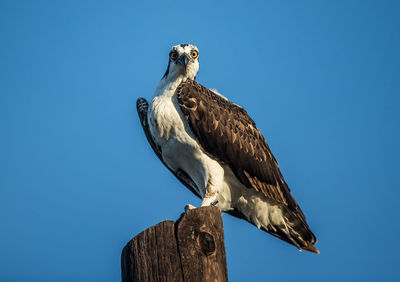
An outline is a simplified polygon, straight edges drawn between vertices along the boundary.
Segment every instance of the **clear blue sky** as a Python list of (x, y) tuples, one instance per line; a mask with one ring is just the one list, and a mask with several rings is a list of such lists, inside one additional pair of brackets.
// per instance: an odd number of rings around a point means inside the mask
[(285, 177), (319, 241), (320, 256), (302, 252), (240, 220), (223, 215), (229, 276), (231, 281), (394, 281), (398, 279), (399, 231), (399, 175), (400, 11), (398, 1), (242, 1), (176, 1), (2, 1), (0, 7), (0, 281), (120, 281), (120, 251), (132, 237), (148, 227), (166, 219), (177, 219), (187, 203), (199, 205), (200, 201), (188, 191), (164, 168), (147, 144), (136, 114), (135, 101), (140, 96), (150, 99), (166, 68), (170, 46), (181, 43), (194, 43), (200, 49), (200, 70), (198, 81), (208, 87), (217, 89), (231, 100), (245, 107), (267, 139)]

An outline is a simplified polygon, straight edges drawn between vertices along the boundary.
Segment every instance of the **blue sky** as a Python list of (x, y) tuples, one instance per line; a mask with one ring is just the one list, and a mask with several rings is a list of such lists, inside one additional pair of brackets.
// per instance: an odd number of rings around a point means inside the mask
[(294, 195), (302, 208), (318, 240), (319, 256), (302, 252), (240, 220), (223, 215), (229, 276), (231, 281), (395, 281), (399, 277), (397, 271), (399, 248), (398, 244), (399, 152), (400, 36), (399, 1), (253, 1), (193, 1), (0, 1), (0, 281), (120, 281), (120, 251), (132, 237), (148, 227), (166, 219), (177, 219), (186, 204), (200, 205), (199, 201), (176, 180), (158, 160), (145, 140), (136, 114), (135, 101), (140, 96), (150, 99), (166, 68), (170, 46), (182, 43), (193, 43), (200, 49), (200, 70), (197, 81), (208, 87), (216, 89), (249, 112), (266, 138)]

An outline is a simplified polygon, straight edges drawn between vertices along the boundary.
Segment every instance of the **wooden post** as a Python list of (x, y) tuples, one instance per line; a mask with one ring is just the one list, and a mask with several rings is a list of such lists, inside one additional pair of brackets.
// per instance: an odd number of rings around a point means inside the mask
[(170, 221), (165, 221), (151, 227), (134, 237), (123, 249), (121, 258), (122, 276), (122, 282), (141, 281), (227, 281), (227, 270), (223, 230), (222, 219), (220, 211), (215, 207), (202, 207), (187, 211), (176, 222)]

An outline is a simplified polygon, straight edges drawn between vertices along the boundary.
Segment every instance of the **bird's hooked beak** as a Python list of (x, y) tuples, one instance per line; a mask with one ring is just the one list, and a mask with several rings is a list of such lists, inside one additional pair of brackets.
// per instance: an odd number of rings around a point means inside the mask
[(186, 54), (184, 54), (179, 57), (178, 58), (176, 61), (176, 63), (182, 65), (186, 68), (187, 64), (191, 61), (191, 58)]

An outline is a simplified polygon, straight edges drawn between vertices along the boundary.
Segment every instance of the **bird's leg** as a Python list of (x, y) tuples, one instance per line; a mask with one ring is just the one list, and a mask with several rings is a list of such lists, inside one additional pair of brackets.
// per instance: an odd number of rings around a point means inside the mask
[(206, 206), (216, 206), (218, 203), (217, 196), (218, 194), (214, 187), (213, 187), (211, 179), (209, 179), (206, 186), (205, 193), (201, 206), (203, 207)]
[(206, 191), (205, 197), (204, 197), (202, 202), (201, 207), (208, 206), (216, 206), (218, 204), (218, 200), (216, 199), (217, 195), (217, 193), (212, 193), (210, 196)]
[(208, 206), (216, 206), (218, 204), (218, 200), (215, 199), (215, 197), (212, 197), (208, 198), (204, 198), (202, 202), (201, 207)]

